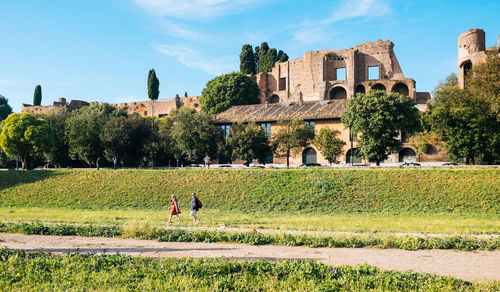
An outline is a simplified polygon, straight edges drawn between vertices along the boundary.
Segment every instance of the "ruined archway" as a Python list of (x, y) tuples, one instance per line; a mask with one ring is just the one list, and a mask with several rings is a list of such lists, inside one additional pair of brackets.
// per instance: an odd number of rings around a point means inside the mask
[(302, 154), (302, 163), (306, 164), (317, 163), (317, 153), (315, 149), (311, 147), (305, 148)]
[(365, 89), (364, 85), (360, 84), (356, 86), (355, 90), (355, 94), (360, 93), (364, 94), (366, 93), (366, 89)]
[(399, 162), (415, 162), (416, 160), (416, 153), (413, 149), (409, 148), (403, 148), (399, 153)]
[(347, 93), (346, 91), (343, 87), (339, 86), (338, 86), (331, 89), (329, 95), (330, 99), (346, 99), (347, 97)]
[[(360, 158), (358, 148), (353, 148), (353, 150), (352, 159), (353, 163), (361, 163), (362, 161), (361, 156)], [(349, 149), (346, 154), (346, 163), (351, 163), (351, 149)]]
[(280, 99), (278, 95), (274, 94), (276, 95), (272, 95), (270, 98), (270, 103), (279, 103)]
[(468, 61), (463, 62), (461, 67), (463, 68), (462, 71), (463, 69), (463, 73), (464, 79), (468, 74), (469, 76), (469, 74), (472, 69), (472, 62), (470, 60), (466, 60)]
[(396, 93), (398, 93), (404, 96), (409, 96), (409, 90), (407, 85), (403, 83), (399, 82), (392, 87), (392, 88), (391, 92)]
[(383, 84), (379, 83), (376, 84), (371, 87), (371, 90), (378, 90), (385, 91), (387, 90), (385, 86)]

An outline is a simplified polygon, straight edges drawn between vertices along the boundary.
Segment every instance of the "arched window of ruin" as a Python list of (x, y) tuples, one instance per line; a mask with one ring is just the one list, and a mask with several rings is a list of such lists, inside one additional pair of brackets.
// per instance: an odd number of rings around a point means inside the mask
[(464, 78), (469, 74), (472, 69), (472, 64), (470, 60), (467, 61), (462, 64), (463, 70), (463, 74)]
[(329, 95), (330, 99), (346, 99), (347, 97), (347, 93), (345, 89), (343, 87), (339, 86), (337, 87), (335, 87), (330, 90), (330, 94)]
[(403, 83), (399, 82), (400, 83), (397, 83), (393, 86), (391, 91), (394, 93), (398, 93), (404, 96), (409, 96), (409, 90), (407, 85)]
[(364, 85), (360, 84), (356, 86), (355, 90), (355, 94), (360, 93), (365, 94), (366, 92)]
[(309, 147), (305, 149), (304, 150), (302, 154), (302, 163), (305, 164), (317, 163), (317, 153), (315, 149), (310, 147)]
[(279, 103), (280, 100), (278, 95), (272, 95), (270, 98), (270, 103)]
[(378, 83), (374, 85), (371, 88), (371, 90), (377, 90), (386, 91), (386, 87), (382, 84), (380, 83)]

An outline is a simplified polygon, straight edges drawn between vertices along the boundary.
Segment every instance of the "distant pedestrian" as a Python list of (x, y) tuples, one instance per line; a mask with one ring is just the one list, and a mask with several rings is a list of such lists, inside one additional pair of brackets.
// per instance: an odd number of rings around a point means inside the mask
[(208, 153), (203, 160), (205, 165), (205, 168), (210, 169), (211, 160), (209, 156), (208, 157)]
[(98, 157), (96, 161), (96, 167), (98, 171), (100, 168), (100, 158)]
[(117, 165), (118, 161), (117, 157), (113, 157), (113, 169), (116, 170), (117, 169)]
[(172, 195), (171, 210), (167, 225), (169, 225), (171, 221), (173, 215), (177, 216), (179, 224), (180, 222), (180, 218), (179, 214), (182, 212), (179, 209), (177, 200), (175, 195)]
[(201, 207), (202, 209), (202, 204), (200, 200), (197, 197), (195, 193), (192, 193), (192, 197), (191, 208), (190, 216), (193, 217), (194, 223), (194, 224), (198, 223), (200, 219), (197, 216), (197, 212)]

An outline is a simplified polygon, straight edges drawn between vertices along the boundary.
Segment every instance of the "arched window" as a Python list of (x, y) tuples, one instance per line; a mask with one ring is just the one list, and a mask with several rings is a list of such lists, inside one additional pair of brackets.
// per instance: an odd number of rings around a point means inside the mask
[(398, 93), (404, 96), (409, 96), (409, 90), (407, 85), (403, 83), (399, 82), (400, 83), (397, 83), (393, 86), (391, 91), (394, 93)]
[(270, 103), (279, 103), (280, 99), (278, 95), (272, 95), (270, 98)]
[(414, 150), (410, 148), (403, 148), (399, 153), (399, 162), (415, 162), (416, 160), (416, 154)]
[(360, 93), (365, 94), (366, 92), (364, 85), (360, 84), (356, 86), (355, 90), (355, 94)]
[[(353, 148), (353, 150), (352, 159), (353, 163), (361, 163), (362, 161), (361, 157), (359, 155), (358, 150), (357, 148)], [(346, 154), (346, 163), (351, 163), (351, 149), (349, 149)]]
[(302, 156), (302, 163), (307, 164), (313, 163), (317, 163), (317, 153), (314, 148), (309, 147), (305, 149), (304, 150)]
[(339, 86), (337, 87), (335, 87), (330, 90), (330, 94), (329, 95), (330, 99), (346, 99), (347, 97), (347, 93), (345, 89), (343, 87)]
[(382, 84), (380, 83), (378, 83), (374, 85), (371, 88), (371, 90), (377, 90), (386, 91), (386, 87)]

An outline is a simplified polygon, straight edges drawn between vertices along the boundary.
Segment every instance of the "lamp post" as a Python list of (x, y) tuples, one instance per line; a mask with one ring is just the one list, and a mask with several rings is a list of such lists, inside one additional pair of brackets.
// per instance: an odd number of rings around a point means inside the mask
[(352, 167), (353, 165), (353, 144), (354, 136), (352, 132), (351, 131), (351, 127), (349, 127), (350, 144), (350, 163)]

